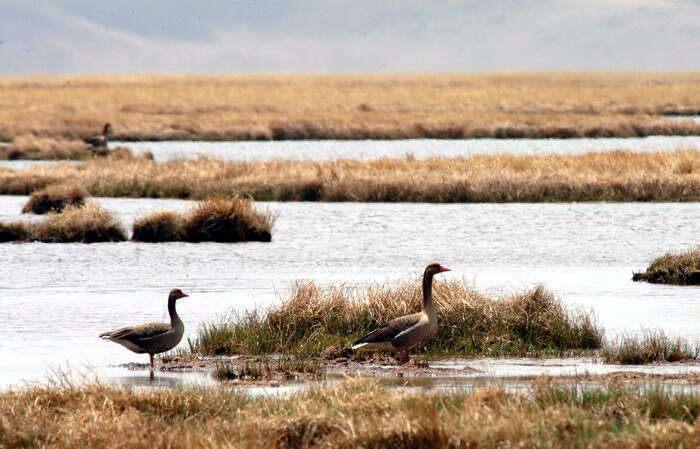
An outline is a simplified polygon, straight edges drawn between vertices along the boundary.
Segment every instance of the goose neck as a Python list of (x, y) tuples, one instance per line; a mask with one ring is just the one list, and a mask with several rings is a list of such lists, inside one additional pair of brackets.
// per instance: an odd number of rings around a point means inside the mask
[(180, 318), (177, 313), (176, 308), (176, 299), (169, 298), (168, 305), (168, 310), (171, 322), (171, 326), (174, 328), (182, 327), (184, 326)]

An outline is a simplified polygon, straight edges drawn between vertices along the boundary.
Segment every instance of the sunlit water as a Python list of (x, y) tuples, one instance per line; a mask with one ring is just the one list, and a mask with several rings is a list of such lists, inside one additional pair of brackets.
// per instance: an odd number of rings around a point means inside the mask
[[(192, 295), (178, 302), (178, 309), (186, 325), (186, 336), (195, 336), (201, 322), (217, 319), (228, 310), (270, 305), (286, 297), (294, 281), (311, 279), (323, 283), (368, 284), (420, 279), (423, 267), (434, 259), (454, 270), (441, 278), (460, 278), (496, 297), (543, 283), (568, 303), (594, 310), (609, 336), (653, 327), (700, 342), (700, 288), (632, 283), (632, 272), (644, 269), (652, 259), (668, 251), (686, 250), (697, 243), (700, 203), (421, 204), (308, 203), (258, 203), (278, 215), (271, 243), (200, 243), (2, 244), (0, 249), (0, 387), (19, 383), (23, 380), (42, 379), (49, 367), (90, 368), (116, 378), (133, 376), (126, 371), (107, 367), (128, 362), (147, 362), (148, 356), (134, 354), (118, 345), (97, 339), (100, 332), (148, 321), (167, 321), (166, 299), (169, 289), (177, 287)], [(134, 220), (162, 208), (185, 211), (194, 203), (178, 200), (125, 199), (96, 198), (130, 229)], [(0, 200), (0, 220), (42, 219), (19, 214), (28, 197), (2, 196)]]
[(512, 154), (522, 155), (579, 154), (590, 152), (605, 152), (617, 150), (628, 150), (641, 152), (658, 151), (673, 151), (679, 149), (700, 149), (700, 136), (653, 136), (642, 138), (593, 138), (571, 139), (472, 139), (450, 140), (434, 139), (338, 141), (334, 140), (308, 141), (275, 141), (211, 142), (189, 141), (139, 142), (111, 142), (109, 147), (124, 145), (136, 152), (151, 151), (158, 162), (179, 158), (190, 159), (205, 156), (234, 161), (284, 159), (321, 161), (347, 158), (369, 160), (385, 157), (396, 158), (411, 155), (418, 159), (433, 157), (466, 157), (475, 155)]

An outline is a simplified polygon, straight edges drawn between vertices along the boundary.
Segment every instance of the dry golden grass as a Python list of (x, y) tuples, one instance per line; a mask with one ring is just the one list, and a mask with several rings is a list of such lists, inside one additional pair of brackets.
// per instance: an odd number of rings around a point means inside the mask
[(27, 213), (44, 214), (50, 212), (59, 212), (69, 205), (80, 206), (84, 205), (84, 200), (88, 195), (87, 191), (81, 186), (77, 185), (66, 185), (54, 184), (46, 188), (32, 193), (28, 201), (22, 209), (22, 213)]
[(624, 151), (578, 155), (521, 156), (503, 155), (448, 159), (435, 158), (423, 161), (410, 158), (369, 161), (345, 160), (325, 162), (266, 161), (244, 162), (226, 162), (207, 158), (191, 161), (174, 161), (163, 163), (141, 160), (89, 159), (83, 167), (63, 164), (56, 167), (38, 166), (16, 171), (0, 170), (0, 194), (27, 194), (55, 183), (74, 184), (85, 187), (92, 196), (131, 197), (160, 197), (205, 199), (213, 195), (247, 194), (257, 200), (308, 201), (500, 202), (587, 201), (700, 201), (700, 150), (680, 150), (675, 152), (639, 153)]
[(56, 243), (79, 242), (86, 243), (120, 241), (126, 240), (126, 234), (121, 224), (107, 211), (95, 202), (87, 202), (82, 206), (69, 206), (58, 214), (51, 214), (42, 222), (29, 225), (29, 232), (32, 238), (42, 241)]
[[(396, 317), (420, 311), (422, 292), (418, 282), (404, 282), (394, 286), (382, 285), (365, 289), (354, 288), (344, 285), (321, 288), (313, 283), (298, 284), (288, 299), (268, 310), (252, 309), (217, 323), (204, 324), (195, 342), (190, 341), (191, 351), (200, 354), (253, 354), (292, 353), (299, 356), (317, 356), (334, 345), (338, 353), (366, 333)], [(567, 309), (561, 301), (541, 287), (518, 293), (504, 299), (491, 299), (472, 289), (462, 282), (434, 282), (434, 299), (437, 305), (438, 332), (421, 348), (430, 352), (452, 355), (474, 355), (487, 356), (510, 355), (524, 356), (548, 354), (565, 354), (600, 348), (602, 343), (602, 332), (591, 313)]]
[(685, 285), (700, 285), (700, 246), (686, 252), (678, 254), (666, 254), (654, 260), (645, 272), (634, 273), (633, 278), (634, 281), (645, 281), (653, 283), (661, 283)]
[(62, 160), (67, 159), (78, 160), (82, 160), (91, 156), (88, 146), (80, 140), (69, 140), (61, 138), (43, 137), (39, 137), (29, 134), (24, 134), (14, 138), (9, 146), (0, 147), (0, 159), (18, 160), (19, 159), (42, 160)]
[(0, 77), (0, 140), (9, 140), (22, 134), (78, 139), (97, 134), (107, 120), (114, 125), (114, 139), (244, 139), (357, 138), (470, 137), (522, 137), (641, 136), (655, 134), (700, 134), (700, 123), (667, 121), (656, 114), (697, 114), (700, 110), (700, 73), (568, 72), (516, 73), (380, 75), (307, 75), (135, 76)]
[(67, 383), (0, 393), (0, 448), (35, 447), (55, 448), (78, 447), (121, 449), (186, 448), (436, 448), (584, 448), (597, 449), (658, 448), (694, 448), (700, 445), (697, 417), (700, 413), (700, 399), (697, 394), (672, 393), (659, 387), (636, 390), (613, 383), (604, 388), (582, 389), (559, 387), (545, 381), (534, 384), (529, 395), (509, 393), (500, 388), (488, 387), (478, 389), (471, 393), (434, 393), (427, 395), (382, 388), (375, 379), (349, 379), (333, 387), (294, 394), (288, 398), (250, 398), (242, 390), (223, 388), (130, 391), (96, 384), (78, 387)]
[(148, 242), (183, 241), (197, 242), (206, 241), (228, 242), (251, 241), (258, 241), (269, 242), (271, 238), (271, 230), (276, 217), (270, 212), (259, 212), (254, 209), (254, 201), (249, 198), (237, 197), (228, 198), (218, 197), (208, 199), (196, 206), (188, 213), (182, 216), (170, 211), (160, 211), (136, 221), (133, 226), (133, 239)]

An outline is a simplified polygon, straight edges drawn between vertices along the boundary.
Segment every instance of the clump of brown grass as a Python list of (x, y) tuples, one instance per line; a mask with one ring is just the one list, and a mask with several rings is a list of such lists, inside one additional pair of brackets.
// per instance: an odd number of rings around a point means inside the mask
[(209, 158), (161, 163), (151, 161), (92, 159), (83, 167), (74, 167), (68, 164), (51, 167), (37, 166), (19, 171), (0, 172), (0, 194), (23, 194), (56, 183), (83, 185), (94, 196), (164, 197), (205, 199), (213, 195), (230, 195), (232, 191), (258, 200), (299, 201), (461, 202), (634, 201), (700, 201), (700, 170), (688, 172), (689, 162), (700, 160), (700, 150), (679, 150), (674, 152), (640, 153), (621, 151), (580, 155), (516, 156), (511, 155), (477, 156), (466, 158), (417, 160), (409, 158), (368, 161), (342, 160), (328, 162), (284, 161), (226, 162)]
[(669, 338), (662, 330), (644, 330), (641, 336), (627, 334), (618, 338), (610, 344), (606, 344), (602, 354), (605, 363), (636, 364), (645, 364), (657, 362), (673, 362), (697, 359), (700, 355), (700, 345), (694, 345), (682, 338)]
[(645, 272), (633, 273), (633, 281), (646, 281), (652, 283), (662, 283), (684, 285), (700, 285), (700, 246), (680, 254), (666, 254), (654, 260), (646, 270)]
[(310, 448), (444, 448), (551, 447), (570, 449), (584, 447), (593, 449), (639, 447), (664, 449), (697, 447), (700, 442), (695, 422), (700, 413), (700, 397), (695, 393), (677, 393), (661, 388), (638, 388), (615, 385), (585, 389), (542, 382), (533, 387), (531, 394), (509, 393), (502, 388), (480, 387), (470, 394), (463, 392), (434, 392), (429, 395), (382, 387), (376, 379), (357, 378), (323, 389), (312, 389), (283, 397), (252, 397), (240, 389), (218, 388), (133, 390), (94, 384), (84, 386), (66, 385), (38, 386), (0, 393), (0, 407), (3, 411), (0, 447), (80, 447), (121, 449), (241, 447)]
[(183, 217), (179, 214), (168, 210), (160, 210), (149, 216), (141, 218), (135, 221), (132, 228), (132, 240), (146, 242), (155, 242), (182, 241), (186, 239), (186, 234)]
[(60, 160), (65, 159), (82, 160), (89, 157), (90, 153), (86, 144), (79, 140), (69, 140), (61, 138), (39, 137), (29, 134), (24, 134), (14, 138), (9, 146), (5, 147), (0, 147), (0, 159), (4, 159), (15, 160), (20, 159), (43, 160)]
[(257, 212), (253, 206), (254, 200), (238, 196), (231, 198), (217, 197), (206, 201), (196, 206), (185, 218), (185, 229), (187, 240), (192, 242), (209, 241), (225, 242), (254, 241), (270, 242), (271, 238), (270, 232), (275, 218), (270, 212), (262, 213)]
[(83, 206), (84, 200), (89, 194), (82, 186), (76, 185), (57, 185), (46, 186), (46, 188), (32, 193), (28, 201), (22, 209), (22, 213), (27, 213), (44, 214), (50, 212), (59, 212), (68, 206)]
[(25, 240), (29, 238), (30, 232), (26, 224), (20, 223), (7, 223), (0, 221), (0, 242), (4, 242), (21, 241)]
[(107, 211), (94, 202), (86, 202), (85, 206), (68, 206), (62, 213), (49, 215), (45, 221), (31, 226), (31, 237), (41, 241), (56, 243), (79, 242), (86, 243), (120, 241), (126, 240), (126, 234), (121, 224)]
[(248, 198), (238, 197), (227, 198), (217, 197), (206, 201), (196, 206), (184, 216), (171, 211), (159, 211), (152, 215), (136, 221), (133, 226), (133, 240), (152, 242), (181, 241), (197, 242), (210, 241), (225, 242), (258, 241), (267, 242), (271, 241), (271, 230), (275, 217), (269, 212), (259, 212), (254, 209), (254, 201)]
[[(191, 347), (193, 352), (205, 354), (247, 354), (292, 353), (317, 356), (327, 347), (333, 345), (345, 347), (362, 335), (396, 317), (421, 310), (422, 292), (417, 283), (400, 283), (396, 287), (380, 286), (365, 289), (352, 288), (342, 285), (322, 288), (310, 282), (297, 285), (289, 298), (277, 306), (265, 311), (255, 309), (235, 315), (231, 319), (205, 325)], [(424, 346), (425, 351), (455, 355), (516, 355), (561, 354), (573, 351), (600, 348), (602, 341), (602, 331), (597, 325), (592, 315), (579, 310), (567, 310), (559, 300), (541, 286), (501, 300), (489, 299), (461, 282), (435, 282), (434, 298), (437, 303), (438, 319), (438, 332)]]

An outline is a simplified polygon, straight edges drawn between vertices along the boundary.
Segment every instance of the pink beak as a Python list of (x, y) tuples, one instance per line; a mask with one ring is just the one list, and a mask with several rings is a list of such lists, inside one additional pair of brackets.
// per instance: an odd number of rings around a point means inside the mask
[(440, 266), (440, 272), (451, 271), (452, 271), (452, 270), (443, 266)]

